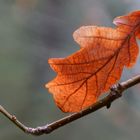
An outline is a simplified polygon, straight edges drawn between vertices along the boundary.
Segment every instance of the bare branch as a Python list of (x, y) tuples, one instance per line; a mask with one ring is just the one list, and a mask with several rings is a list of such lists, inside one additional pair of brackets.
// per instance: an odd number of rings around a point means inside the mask
[(77, 113), (74, 113), (61, 119), (47, 125), (34, 128), (27, 127), (20, 122), (14, 115), (12, 115), (7, 111), (0, 105), (0, 112), (4, 115), (18, 127), (23, 131), (26, 133), (34, 135), (38, 135), (47, 134), (53, 131), (58, 128), (70, 123), (71, 122), (80, 118), (86, 115), (96, 111), (101, 108), (105, 106), (108, 108), (110, 107), (112, 102), (121, 96), (123, 92), (124, 91), (133, 86), (139, 83), (140, 83), (140, 75), (139, 75), (119, 84), (117, 84), (111, 87), (109, 94), (104, 98), (96, 102), (96, 103), (89, 107)]
[(4, 115), (11, 121), (16, 125), (22, 130), (23, 130), (25, 133), (28, 128), (25, 126), (19, 121), (17, 119), (15, 115), (12, 115), (5, 109), (0, 105), (0, 112)]

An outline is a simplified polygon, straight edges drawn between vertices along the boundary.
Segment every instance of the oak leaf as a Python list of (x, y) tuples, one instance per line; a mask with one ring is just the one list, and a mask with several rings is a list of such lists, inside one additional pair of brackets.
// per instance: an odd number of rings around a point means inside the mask
[(131, 67), (135, 64), (138, 54), (138, 46), (136, 41), (136, 37), (140, 38), (140, 11), (135, 11), (127, 15), (115, 18), (113, 22), (116, 26), (116, 28), (103, 27), (93, 26), (84, 26), (75, 31), (73, 35), (75, 41), (80, 45), (81, 49), (73, 54), (65, 58), (55, 58), (49, 59), (49, 63), (51, 67), (57, 74), (56, 78), (47, 84), (45, 85), (53, 95), (55, 101), (57, 105), (62, 111), (67, 112), (77, 112), (91, 105), (96, 102), (100, 95), (108, 91), (110, 87), (120, 79), (122, 72), (124, 67)]

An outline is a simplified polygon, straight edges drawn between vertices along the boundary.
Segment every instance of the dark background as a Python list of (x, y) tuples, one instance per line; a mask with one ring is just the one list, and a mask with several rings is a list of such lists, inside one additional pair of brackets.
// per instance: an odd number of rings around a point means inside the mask
[[(53, 78), (55, 74), (49, 66), (47, 60), (52, 57), (64, 57), (74, 52), (80, 48), (78, 46), (74, 41), (71, 34), (78, 28), (83, 25), (115, 26), (112, 23), (113, 18), (127, 13), (131, 11), (140, 9), (140, 0), (68, 0), (1, 0), (0, 3), (0, 104), (12, 113), (27, 126), (34, 127), (48, 123), (67, 115), (61, 112), (56, 106), (51, 95), (44, 86), (47, 82)], [(140, 136), (140, 86), (138, 85), (130, 89), (126, 92), (122, 98), (114, 102), (109, 110), (103, 108), (95, 113), (89, 115), (57, 130), (48, 135), (44, 135), (37, 138), (33, 136), (25, 134), (0, 114), (0, 140), (48, 140), (46, 139), (53, 140), (86, 140), (138, 140)], [(121, 81), (128, 79), (133, 76), (140, 73), (140, 60), (139, 58), (136, 64), (132, 69), (125, 69)]]

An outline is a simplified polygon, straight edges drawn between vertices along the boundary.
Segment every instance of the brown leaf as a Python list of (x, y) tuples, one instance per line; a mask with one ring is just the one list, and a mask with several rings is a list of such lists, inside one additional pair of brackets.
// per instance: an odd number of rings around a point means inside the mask
[(77, 112), (91, 105), (96, 102), (100, 95), (108, 91), (110, 87), (120, 79), (124, 66), (128, 67), (132, 67), (136, 60), (138, 55), (138, 47), (136, 41), (136, 36), (140, 37), (140, 11), (136, 11), (124, 16), (115, 18), (114, 23), (118, 26), (115, 28), (104, 27), (90, 26), (84, 26), (75, 31), (73, 35), (74, 39), (81, 47), (81, 49), (73, 54), (65, 58), (57, 58), (49, 59), (49, 63), (51, 67), (57, 74), (56, 78), (47, 84), (45, 85), (53, 95), (56, 103), (61, 110), (65, 112)]

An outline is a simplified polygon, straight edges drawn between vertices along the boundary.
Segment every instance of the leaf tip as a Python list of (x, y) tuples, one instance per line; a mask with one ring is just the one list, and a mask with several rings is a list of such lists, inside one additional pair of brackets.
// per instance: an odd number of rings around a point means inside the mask
[(81, 27), (74, 31), (73, 33), (73, 37), (76, 42), (77, 39), (80, 35), (81, 31), (83, 31), (83, 29), (87, 26), (81, 26)]
[(117, 17), (113, 20), (113, 22), (114, 24), (118, 26), (124, 24), (126, 24), (127, 26), (128, 22), (124, 17), (123, 15), (123, 17), (121, 16)]
[(46, 87), (44, 88), (49, 88), (49, 87), (48, 83), (44, 85)]

